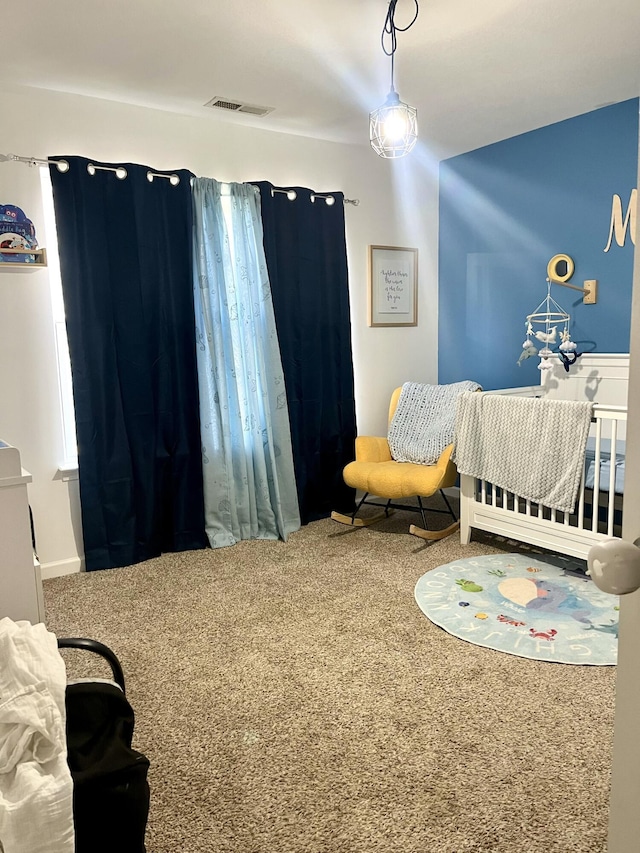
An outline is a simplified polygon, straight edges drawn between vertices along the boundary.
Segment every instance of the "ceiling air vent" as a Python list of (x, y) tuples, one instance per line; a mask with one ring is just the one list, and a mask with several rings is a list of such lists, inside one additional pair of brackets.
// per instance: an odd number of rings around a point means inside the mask
[(218, 96), (216, 96), (204, 105), (205, 106), (228, 111), (243, 113), (259, 116), (264, 116), (273, 110), (273, 108), (242, 103)]

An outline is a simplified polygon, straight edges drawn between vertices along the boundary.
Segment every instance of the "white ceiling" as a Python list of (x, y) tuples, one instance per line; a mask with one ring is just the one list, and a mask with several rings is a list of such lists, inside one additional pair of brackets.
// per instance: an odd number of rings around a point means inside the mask
[[(205, 116), (213, 122), (230, 121), (297, 134), (353, 143), (368, 143), (368, 112), (383, 102), (389, 89), (390, 61), (382, 52), (380, 37), (388, 6), (388, 0), (113, 0), (23, 0), (19, 4), (6, 3), (2, 15), (2, 88), (20, 85), (92, 96), (186, 114)], [(400, 97), (418, 108), (420, 134), (438, 157), (458, 153), (640, 94), (640, 0), (420, 0), (419, 18), (409, 31), (398, 34), (395, 80)], [(222, 112), (202, 106), (214, 96), (275, 108), (264, 118)], [(403, 25), (413, 13), (415, 0), (398, 0), (396, 24)]]

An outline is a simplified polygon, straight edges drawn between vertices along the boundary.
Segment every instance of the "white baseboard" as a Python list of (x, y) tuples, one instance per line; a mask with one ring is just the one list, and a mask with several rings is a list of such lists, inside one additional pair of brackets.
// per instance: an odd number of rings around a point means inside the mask
[(78, 557), (55, 561), (41, 564), (41, 575), (43, 580), (80, 572), (84, 570), (84, 560)]

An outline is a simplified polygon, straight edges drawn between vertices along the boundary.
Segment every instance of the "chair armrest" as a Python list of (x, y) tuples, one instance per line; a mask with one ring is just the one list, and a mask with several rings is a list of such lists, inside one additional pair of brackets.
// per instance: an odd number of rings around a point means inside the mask
[(451, 462), (451, 456), (454, 448), (454, 444), (450, 444), (443, 450), (439, 458), (435, 464), (435, 467), (439, 470), (445, 470), (449, 466), (455, 464)]
[(391, 461), (392, 457), (387, 439), (384, 437), (362, 436), (357, 436), (355, 444), (355, 454), (357, 462), (371, 462), (375, 463)]
[(442, 482), (439, 488), (446, 488), (454, 485), (457, 478), (457, 469), (455, 465), (451, 460), (451, 457), (454, 447), (453, 443), (445, 448), (435, 465), (436, 469), (441, 472)]

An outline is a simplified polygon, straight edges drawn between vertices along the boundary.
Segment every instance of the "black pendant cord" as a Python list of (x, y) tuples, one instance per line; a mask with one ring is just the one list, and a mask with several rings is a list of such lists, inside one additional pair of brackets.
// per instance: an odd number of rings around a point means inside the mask
[[(395, 24), (395, 13), (398, 0), (390, 0), (389, 6), (381, 37), (381, 43), (383, 51), (386, 55), (391, 57), (391, 89), (394, 89), (394, 56), (397, 46), (397, 31), (406, 32), (415, 22), (419, 13), (419, 5), (418, 0), (413, 0), (415, 7), (415, 13), (411, 21), (405, 27), (400, 27)], [(390, 49), (388, 49), (386, 43), (387, 37), (390, 37)]]

